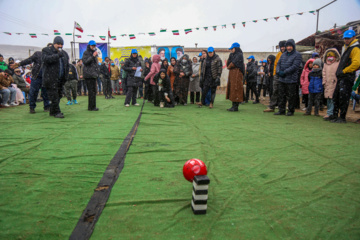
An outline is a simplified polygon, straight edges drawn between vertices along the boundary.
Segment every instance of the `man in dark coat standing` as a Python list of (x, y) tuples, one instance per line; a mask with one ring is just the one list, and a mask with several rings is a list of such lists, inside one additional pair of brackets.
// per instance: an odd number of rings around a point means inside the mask
[(96, 43), (94, 40), (90, 40), (88, 44), (87, 48), (83, 55), (82, 60), (84, 65), (84, 69), (83, 72), (86, 83), (88, 90), (89, 97), (88, 98), (88, 110), (91, 111), (96, 111), (100, 110), (96, 107), (96, 82), (99, 75), (99, 68), (97, 56), (98, 54), (96, 50)]
[(104, 92), (105, 98), (105, 99), (109, 99), (116, 98), (112, 96), (111, 79), (110, 81), (111, 76), (110, 59), (111, 58), (107, 57), (105, 58), (105, 62), (101, 64), (100, 68), (100, 72), (102, 76), (103, 94)]
[[(136, 76), (136, 72), (139, 66), (140, 67), (141, 67), (141, 63), (138, 57), (138, 53), (136, 49), (132, 49), (130, 58), (126, 59), (125, 64), (123, 68), (127, 73), (127, 92), (125, 102), (125, 106), (129, 106), (132, 101), (132, 105), (139, 106), (139, 105), (136, 101), (136, 96), (138, 88), (140, 82), (142, 82), (141, 75), (140, 73), (140, 76)], [(141, 72), (144, 69), (140, 69)]]
[(64, 116), (60, 109), (59, 105), (62, 93), (63, 86), (68, 78), (69, 60), (68, 54), (62, 50), (64, 43), (63, 39), (59, 36), (54, 38), (53, 45), (42, 50), (42, 57), (43, 69), (42, 67), (43, 75), (43, 85), (46, 87), (50, 101), (50, 116), (54, 116), (56, 118), (64, 118)]
[(302, 62), (302, 58), (300, 53), (296, 51), (295, 45), (295, 41), (292, 39), (288, 39), (285, 45), (287, 50), (281, 55), (280, 59), (277, 64), (276, 73), (279, 77), (279, 111), (273, 115), (285, 115), (286, 109), (286, 103), (288, 98), (288, 111), (286, 116), (293, 116), (295, 111), (296, 99), (296, 92), (297, 86), (300, 67)]
[(256, 88), (257, 82), (257, 67), (255, 63), (255, 57), (252, 55), (247, 58), (248, 60), (247, 66), (246, 69), (246, 77), (245, 75), (246, 83), (246, 98), (245, 103), (247, 103), (249, 99), (250, 95), (249, 97), (250, 89), (254, 94), (255, 92), (256, 99), (257, 100), (252, 103), (255, 104), (259, 103), (259, 97), (258, 92)]
[[(30, 113), (33, 114), (35, 113), (36, 103), (37, 98), (40, 88), (41, 90), (41, 96), (43, 99), (44, 107), (44, 111), (47, 112), (50, 110), (50, 104), (48, 95), (46, 89), (42, 84), (42, 71), (41, 67), (42, 53), (41, 51), (36, 51), (32, 56), (24, 60), (19, 63), (19, 66), (24, 66), (29, 64), (33, 64), (32, 73), (32, 79), (30, 87), (29, 96), (29, 101)], [(48, 47), (52, 46), (52, 43), (50, 43), (46, 46)]]

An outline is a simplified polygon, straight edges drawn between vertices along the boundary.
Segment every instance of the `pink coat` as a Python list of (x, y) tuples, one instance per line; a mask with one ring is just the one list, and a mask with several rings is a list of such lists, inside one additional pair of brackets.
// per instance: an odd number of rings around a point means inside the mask
[(154, 81), (153, 80), (156, 74), (160, 72), (161, 65), (159, 64), (160, 60), (160, 56), (158, 55), (154, 55), (153, 58), (153, 62), (151, 66), (151, 69), (147, 76), (145, 77), (145, 81), (149, 79), (150, 77), (150, 84), (152, 85), (156, 85)]
[[(336, 48), (332, 48), (327, 50), (324, 54), (324, 60), (323, 58), (324, 64), (323, 71), (322, 73), (323, 77), (324, 93), (324, 97), (327, 98), (333, 98), (333, 94), (336, 87), (337, 81), (336, 72), (339, 65), (340, 57), (340, 55)], [(326, 56), (329, 51), (333, 51), (336, 55), (335, 59), (336, 58), (335, 62), (331, 63), (330, 63), (326, 61)]]
[(315, 59), (309, 59), (306, 63), (302, 73), (301, 76), (300, 81), (302, 88), (301, 86), (302, 92), (302, 94), (309, 94), (309, 81), (308, 76), (311, 71), (312, 70), (308, 68), (308, 66), (310, 62), (314, 62)]

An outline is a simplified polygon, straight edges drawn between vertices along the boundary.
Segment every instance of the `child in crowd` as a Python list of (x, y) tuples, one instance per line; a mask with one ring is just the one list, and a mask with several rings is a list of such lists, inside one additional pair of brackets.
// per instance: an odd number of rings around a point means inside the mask
[(324, 87), (324, 96), (327, 100), (327, 115), (323, 117), (325, 121), (329, 121), (335, 119), (333, 115), (334, 104), (333, 99), (333, 95), (336, 87), (337, 81), (336, 72), (338, 68), (340, 59), (340, 55), (336, 48), (332, 48), (327, 50), (324, 54), (324, 66), (322, 74), (323, 78), (322, 82)]
[(300, 80), (301, 86), (302, 97), (302, 101), (305, 105), (305, 108), (301, 110), (306, 111), (306, 108), (307, 110), (309, 100), (308, 95), (309, 97), (309, 81), (308, 77), (310, 72), (312, 71), (314, 59), (310, 58), (306, 63), (302, 72)]
[(322, 66), (321, 68), (322, 63), (320, 58), (316, 59), (313, 63), (313, 68), (308, 77), (309, 79), (309, 100), (307, 110), (305, 114), (303, 115), (311, 115), (312, 107), (315, 103), (315, 111), (314, 109), (315, 116), (319, 116), (319, 111), (320, 103), (322, 96), (323, 89), (322, 80)]
[(158, 74), (154, 77), (154, 81), (158, 89), (158, 98), (160, 101), (160, 108), (166, 107), (173, 108), (175, 105), (173, 94), (171, 88), (170, 78), (169, 77), (166, 72), (167, 72), (163, 67)]
[(30, 86), (32, 78), (31, 80), (31, 71), (27, 69), (25, 69), (25, 73), (23, 74), (23, 78), (24, 78), (28, 86), (29, 85)]

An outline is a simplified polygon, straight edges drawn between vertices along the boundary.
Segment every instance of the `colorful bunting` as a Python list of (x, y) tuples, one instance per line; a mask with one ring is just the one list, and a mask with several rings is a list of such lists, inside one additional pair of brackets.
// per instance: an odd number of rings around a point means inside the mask
[(65, 33), (65, 35), (72, 35), (72, 33)]
[(129, 37), (132, 41), (132, 39), (136, 39), (135, 35), (133, 34), (129, 34)]
[(105, 40), (106, 38), (106, 36), (100, 36), (98, 37), (102, 40)]
[(37, 38), (37, 35), (33, 33), (31, 33), (29, 34), (31, 38)]
[(286, 19), (289, 20), (290, 15), (285, 15)]
[(88, 35), (86, 36), (94, 37), (94, 35)]
[(273, 18), (277, 21), (280, 17), (275, 17)]
[(111, 36), (112, 41), (113, 40), (117, 40), (116, 36)]
[(9, 32), (2, 32), (8, 35), (13, 35)]
[(299, 13), (296, 14), (298, 15), (303, 15), (303, 12)]
[(254, 20), (251, 22), (257, 23), (258, 20)]
[(201, 28), (196, 28), (196, 30), (199, 30)]
[(21, 35), (25, 33), (16, 33), (17, 35)]
[(83, 33), (83, 30), (81, 26), (80, 27), (80, 23), (79, 25), (75, 20), (74, 24), (74, 28), (82, 33)]
[(216, 31), (217, 27), (218, 26), (213, 26), (213, 30)]
[(149, 34), (150, 36), (154, 36), (157, 35), (153, 32), (150, 32)]
[(262, 20), (266, 21), (264, 22), (268, 22), (268, 18), (266, 18)]
[(311, 14), (316, 15), (315, 11), (309, 11), (309, 13), (313, 13)]
[(61, 32), (60, 34), (58, 30), (54, 30), (54, 35), (61, 35)]
[(48, 34), (44, 33), (40, 34), (42, 35), (49, 36)]
[(168, 30), (166, 29), (160, 29), (160, 32), (166, 32)]
[(236, 23), (232, 23), (233, 29), (235, 29), (235, 27)]
[(81, 35), (75, 35), (75, 37), (80, 38), (81, 38)]
[(193, 29), (185, 29), (184, 32), (185, 30), (185, 34), (187, 34), (193, 31), (191, 30)]
[(207, 31), (208, 29), (208, 27), (204, 27), (204, 30)]
[(222, 29), (225, 28), (226, 28), (226, 24), (224, 24), (223, 26), (222, 24)]
[(179, 30), (172, 30), (173, 35), (179, 35)]

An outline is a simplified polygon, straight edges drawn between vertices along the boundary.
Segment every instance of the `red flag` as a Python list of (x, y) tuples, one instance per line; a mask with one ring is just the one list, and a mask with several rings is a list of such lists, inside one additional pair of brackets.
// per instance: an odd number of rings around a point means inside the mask
[(110, 33), (110, 30), (108, 30), (108, 37), (111, 38), (112, 37)]

